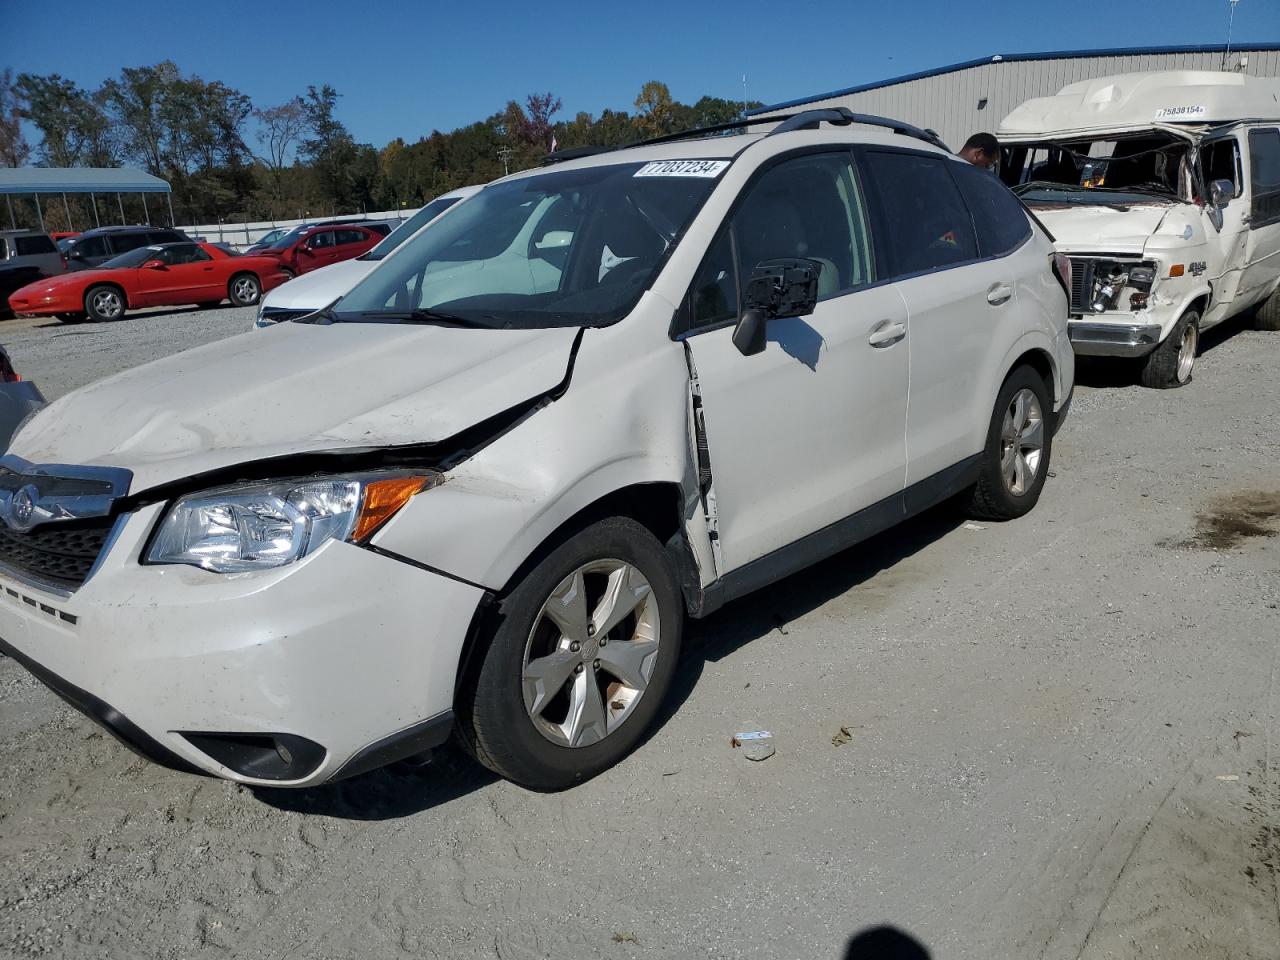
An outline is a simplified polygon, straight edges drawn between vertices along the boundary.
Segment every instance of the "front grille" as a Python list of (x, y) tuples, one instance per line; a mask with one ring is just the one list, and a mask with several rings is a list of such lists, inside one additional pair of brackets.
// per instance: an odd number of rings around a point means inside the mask
[(113, 517), (98, 517), (87, 520), (67, 521), (43, 525), (23, 534), (0, 525), (0, 564), (18, 574), (52, 586), (73, 590), (83, 584), (105, 546), (114, 524)]
[(1090, 260), (1072, 258), (1071, 263), (1070, 313), (1074, 315), (1085, 315), (1091, 313), (1094, 271), (1094, 263)]

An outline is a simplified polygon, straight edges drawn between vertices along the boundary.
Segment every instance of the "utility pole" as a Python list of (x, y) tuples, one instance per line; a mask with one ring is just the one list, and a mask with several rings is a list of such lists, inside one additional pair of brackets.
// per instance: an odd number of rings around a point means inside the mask
[(1225, 71), (1227, 68), (1227, 61), (1230, 54), (1232, 38), (1234, 15), (1239, 0), (1229, 0), (1229, 19), (1227, 41), (1222, 58), (1221, 65), (1221, 69)]
[(508, 163), (513, 152), (511, 146), (502, 146), (497, 152), (498, 158), (502, 161), (504, 169), (504, 177), (509, 175)]

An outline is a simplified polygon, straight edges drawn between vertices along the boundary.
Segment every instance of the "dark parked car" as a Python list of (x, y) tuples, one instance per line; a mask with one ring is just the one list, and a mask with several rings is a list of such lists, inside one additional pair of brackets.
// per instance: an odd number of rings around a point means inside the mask
[(97, 228), (90, 230), (71, 240), (63, 250), (69, 271), (95, 268), (107, 260), (140, 247), (175, 242), (191, 242), (189, 238), (181, 231), (165, 228), (146, 226), (118, 226)]
[(21, 287), (43, 278), (58, 275), (66, 270), (66, 264), (55, 243), (48, 234), (32, 230), (2, 230), (0, 234), (0, 316), (8, 316), (7, 297)]
[(0, 345), (0, 452), (6, 450), (15, 431), (32, 412), (45, 405), (45, 400), (34, 383), (25, 380), (16, 372), (4, 347)]

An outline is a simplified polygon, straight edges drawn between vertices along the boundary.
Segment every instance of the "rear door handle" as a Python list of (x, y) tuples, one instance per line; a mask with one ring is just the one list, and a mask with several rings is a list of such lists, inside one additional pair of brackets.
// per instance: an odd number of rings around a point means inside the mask
[(887, 347), (901, 340), (906, 336), (907, 329), (906, 322), (900, 321), (884, 320), (873, 326), (868, 337), (868, 342), (874, 347)]
[(1011, 286), (1007, 284), (998, 282), (990, 287), (987, 292), (987, 301), (993, 305), (1001, 305), (1007, 302), (1012, 298), (1013, 290)]

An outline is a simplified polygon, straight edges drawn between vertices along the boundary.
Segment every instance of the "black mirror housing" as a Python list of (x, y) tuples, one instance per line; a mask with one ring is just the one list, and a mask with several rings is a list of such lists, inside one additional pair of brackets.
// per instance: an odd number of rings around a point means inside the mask
[(753, 355), (761, 352), (765, 349), (767, 321), (808, 315), (816, 308), (818, 280), (823, 265), (817, 261), (805, 258), (789, 258), (763, 261), (756, 265), (747, 284), (743, 312), (731, 338), (736, 348), (745, 355)]

